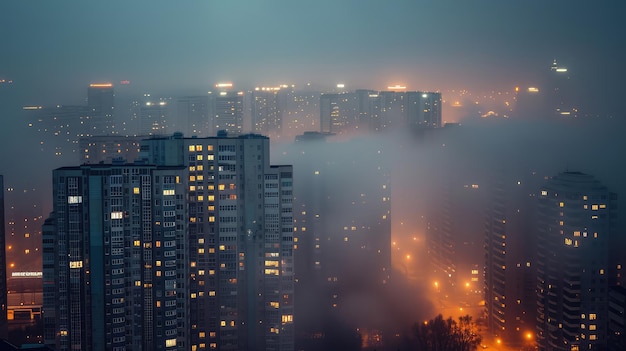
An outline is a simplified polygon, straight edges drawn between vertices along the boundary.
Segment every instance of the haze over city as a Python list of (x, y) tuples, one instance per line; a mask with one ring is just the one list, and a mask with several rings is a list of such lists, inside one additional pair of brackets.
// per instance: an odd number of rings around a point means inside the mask
[[(543, 286), (559, 285), (538, 266), (545, 267), (543, 216), (539, 208), (577, 183), (585, 190), (572, 190), (571, 198), (593, 190), (596, 210), (606, 209), (606, 252), (585, 254), (609, 257), (605, 263), (593, 261), (594, 269), (608, 275), (604, 286), (593, 285), (609, 304), (609, 290), (622, 285), (624, 256), (616, 250), (625, 244), (626, 188), (624, 163), (626, 110), (622, 101), (626, 56), (625, 34), (616, 2), (562, 1), (301, 1), (173, 1), (41, 2), (8, 0), (0, 4), (0, 156), (4, 193), (6, 256), (9, 297), (24, 302), (25, 280), (11, 279), (11, 272), (42, 272), (45, 224), (61, 233), (52, 220), (72, 204), (57, 202), (60, 181), (83, 163), (85, 180), (110, 165), (112, 174), (120, 159), (94, 154), (113, 137), (128, 169), (154, 164), (156, 174), (187, 179), (175, 191), (185, 191), (184, 232), (194, 240), (210, 227), (196, 226), (194, 202), (224, 229), (230, 229), (224, 216), (211, 217), (215, 208), (204, 192), (213, 168), (186, 153), (215, 151), (216, 168), (221, 172), (232, 151), (221, 142), (266, 151), (254, 159), (237, 154), (248, 166), (257, 161), (267, 188), (276, 176), (281, 187), (282, 225), (293, 222), (293, 231), (281, 240), (281, 261), (267, 261), (277, 252), (265, 252), (265, 277), (280, 262), (280, 277), (292, 285), (275, 290), (281, 301), (261, 301), (282, 311), (281, 331), (242, 327), (253, 318), (273, 326), (272, 316), (233, 307), (223, 291), (198, 282), (196, 293), (179, 289), (175, 305), (217, 311), (180, 296), (216, 295), (233, 315), (249, 313), (244, 319), (220, 322), (231, 331), (217, 333), (192, 313), (185, 322), (198, 328), (166, 340), (167, 349), (269, 349), (294, 350), (351, 349), (375, 350), (419, 349), (414, 325), (449, 317), (471, 316), (472, 348), (562, 350), (620, 347), (608, 315), (600, 317), (599, 334), (559, 327), (556, 332), (548, 325), (558, 317), (543, 310)], [(245, 243), (212, 242), (208, 238), (189, 244), (189, 252), (234, 250), (239, 256), (239, 268), (252, 266)], [(71, 330), (58, 323), (23, 333), (33, 341), (62, 349)], [(230, 191), (218, 211), (238, 211), (244, 224), (254, 223), (240, 190), (254, 186), (232, 181)], [(506, 293), (517, 296), (518, 311), (500, 306), (497, 268), (517, 265), (518, 271), (509, 278)], [(229, 287), (241, 297), (250, 276), (233, 269)], [(206, 272), (190, 255), (181, 261), (193, 282)], [(129, 348), (151, 344), (127, 333), (116, 340)], [(259, 193), (259, 207), (271, 214), (272, 195)], [(172, 155), (161, 159), (158, 150), (174, 150), (184, 144), (179, 164)], [(591, 269), (575, 259), (569, 266)], [(265, 229), (274, 217), (263, 213)], [(506, 229), (494, 228), (492, 223), (510, 224)], [(512, 292), (512, 282), (527, 286)], [(231, 110), (235, 121), (222, 122)], [(492, 238), (502, 234), (502, 248)], [(566, 245), (579, 246), (574, 236)], [(70, 261), (76, 269), (83, 259)], [(559, 336), (564, 345), (550, 343)], [(582, 229), (571, 229), (577, 239)], [(231, 342), (237, 332), (239, 344)]]

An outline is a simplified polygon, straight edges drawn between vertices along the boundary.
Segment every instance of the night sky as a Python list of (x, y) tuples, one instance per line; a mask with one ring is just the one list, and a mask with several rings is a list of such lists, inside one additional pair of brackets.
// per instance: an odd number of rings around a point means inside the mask
[[(85, 104), (88, 83), (107, 81), (113, 82), (121, 96), (123, 88), (132, 93), (200, 94), (210, 90), (217, 81), (233, 81), (236, 88), (244, 89), (258, 85), (295, 84), (297, 89), (309, 82), (318, 87), (330, 87), (343, 82), (348, 89), (381, 89), (399, 82), (411, 90), (436, 90), (467, 89), (474, 92), (512, 91), (513, 87), (538, 84), (548, 72), (553, 59), (566, 66), (594, 108), (621, 110), (626, 57), (625, 30), (618, 1), (513, 1), (491, 0), (467, 1), (372, 1), (368, 0), (238, 1), (199, 0), (193, 1), (134, 0), (130, 1), (59, 1), (3, 0), (0, 4), (0, 79), (13, 80), (0, 85), (0, 141), (1, 173), (7, 174), (5, 181), (8, 185), (14, 180), (27, 181), (23, 173), (49, 180), (49, 169), (27, 160), (37, 145), (23, 142), (29, 135), (21, 108), (25, 105)], [(128, 88), (119, 86), (120, 80), (130, 80)], [(19, 163), (19, 177), (11, 176)]]
[(88, 82), (129, 80), (139, 90), (180, 89), (206, 89), (221, 80), (231, 80), (241, 87), (283, 83), (301, 85), (308, 82), (329, 86), (341, 81), (349, 88), (381, 89), (399, 81), (414, 90), (479, 89), (488, 90), (508, 89), (517, 84), (533, 84), (555, 58), (593, 85), (614, 86), (624, 78), (624, 69), (619, 66), (626, 57), (623, 38), (626, 31), (622, 25), (617, 1), (417, 1), (324, 0), (308, 1), (223, 1), (211, 0), (183, 1), (30, 1), (4, 0), (0, 5), (0, 78), (12, 79), (23, 100), (33, 103), (82, 98)]

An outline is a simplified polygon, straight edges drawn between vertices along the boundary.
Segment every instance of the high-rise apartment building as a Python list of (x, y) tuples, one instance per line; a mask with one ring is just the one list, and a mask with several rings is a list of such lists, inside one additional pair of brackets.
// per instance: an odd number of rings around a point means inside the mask
[[(342, 337), (349, 337), (349, 333), (359, 328), (364, 338), (372, 344), (374, 340), (382, 340), (382, 330), (388, 326), (381, 320), (380, 316), (366, 311), (388, 308), (389, 303), (385, 298), (391, 274), (391, 175), (385, 148), (377, 144), (362, 141), (326, 142), (324, 133), (310, 132), (298, 137), (296, 142), (279, 153), (282, 162), (293, 164), (297, 181), (294, 189), (298, 195), (294, 200), (294, 215), (295, 223), (297, 291), (296, 316), (307, 315), (306, 319), (298, 319), (297, 350), (318, 350), (327, 349), (333, 333), (345, 326), (348, 335), (342, 330)], [(355, 317), (353, 301), (372, 301), (359, 317)], [(354, 154), (362, 156), (355, 159)]]
[(231, 135), (241, 135), (243, 132), (243, 113), (244, 109), (243, 104), (243, 92), (231, 91), (220, 91), (213, 96), (214, 102), (214, 113), (211, 119), (212, 123), (212, 129), (213, 133), (222, 130)]
[(426, 92), (394, 90), (376, 92), (369, 90), (358, 90), (354, 92), (332, 93), (320, 95), (320, 132), (338, 134), (376, 131), (380, 131), (388, 129), (409, 127), (420, 130), (434, 128), (440, 128), (442, 124), (442, 105), (441, 94), (437, 92)]
[(497, 176), (486, 187), (489, 194), (486, 208), (484, 245), (485, 249), (484, 280), (484, 295), (487, 327), (490, 334), (511, 346), (524, 346), (534, 342), (536, 301), (536, 280), (533, 259), (535, 250), (534, 239), (531, 234), (534, 230), (533, 211), (538, 178), (531, 176), (514, 177)]
[(168, 127), (168, 114), (169, 114), (167, 101), (161, 99), (157, 101), (145, 101), (140, 107), (140, 131), (141, 135), (163, 135), (167, 133)]
[(80, 164), (114, 163), (112, 162), (122, 160), (132, 162), (139, 157), (140, 143), (143, 137), (112, 135), (105, 136), (94, 136), (79, 138)]
[(615, 233), (615, 224), (616, 196), (591, 176), (577, 172), (564, 172), (554, 177), (541, 187), (538, 204), (536, 237), (537, 241), (537, 257), (536, 261), (537, 281), (537, 342), (540, 350), (561, 350), (565, 351), (602, 349), (607, 347), (608, 295), (610, 276), (612, 269), (609, 246)]
[(107, 135), (116, 133), (114, 121), (114, 93), (113, 84), (109, 83), (94, 83), (89, 85), (87, 99), (87, 106), (90, 125), (90, 135)]
[(293, 204), (293, 174), (291, 166), (269, 166), (269, 138), (257, 135), (243, 135), (236, 137), (184, 138), (178, 134), (171, 137), (146, 139), (142, 143), (142, 157), (146, 162), (161, 165), (183, 165), (186, 170), (189, 237), (189, 279), (186, 291), (189, 300), (190, 350), (293, 350), (294, 340)]
[(214, 135), (214, 132), (211, 130), (210, 117), (214, 114), (213, 109), (214, 96), (208, 95), (202, 96), (187, 96), (177, 99), (177, 119), (181, 125), (177, 127), (177, 131), (183, 132), (185, 135), (206, 136)]
[(186, 179), (183, 167), (162, 167), (143, 165), (101, 165), (59, 168), (53, 171), (53, 212), (43, 225), (44, 342), (60, 350), (189, 350), (189, 309), (187, 297), (189, 243), (187, 234)]
[(406, 105), (407, 121), (411, 127), (420, 129), (437, 128), (442, 127), (442, 102), (441, 93), (435, 92), (406, 92)]
[(289, 91), (284, 89), (286, 86), (280, 87), (263, 87), (257, 88), (250, 93), (250, 109), (252, 125), (252, 131), (255, 133), (260, 133), (264, 135), (280, 136), (282, 130), (283, 120), (283, 113), (286, 108), (287, 99)]

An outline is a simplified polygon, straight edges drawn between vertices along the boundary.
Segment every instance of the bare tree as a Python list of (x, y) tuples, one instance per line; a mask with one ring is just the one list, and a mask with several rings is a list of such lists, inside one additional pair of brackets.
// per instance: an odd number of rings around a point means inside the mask
[(426, 323), (414, 324), (409, 340), (412, 349), (418, 351), (474, 351), (481, 342), (481, 337), (474, 332), (474, 324), (470, 315), (460, 317), (458, 322), (454, 320), (450, 317), (446, 319), (440, 314)]

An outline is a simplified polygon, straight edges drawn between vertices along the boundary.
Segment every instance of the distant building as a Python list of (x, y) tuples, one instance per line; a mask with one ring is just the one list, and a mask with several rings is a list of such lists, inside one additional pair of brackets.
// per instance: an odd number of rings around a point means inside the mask
[(88, 114), (90, 121), (90, 135), (108, 135), (117, 133), (115, 123), (114, 91), (113, 84), (109, 83), (95, 83), (89, 85), (87, 97), (87, 102)]
[(243, 103), (243, 92), (229, 91), (220, 91), (214, 95), (214, 114), (211, 118), (212, 124), (212, 135), (216, 135), (217, 131), (223, 130), (229, 135), (237, 136), (243, 134), (243, 114), (244, 110)]
[(603, 349), (608, 346), (607, 330), (608, 320), (608, 294), (611, 269), (613, 265), (610, 259), (609, 248), (612, 236), (616, 235), (615, 228), (616, 195), (612, 193), (590, 175), (577, 172), (564, 172), (547, 181), (540, 189), (536, 224), (537, 256), (535, 268), (537, 273), (537, 343), (540, 350), (590, 350)]
[(168, 130), (168, 119), (169, 113), (168, 102), (162, 99), (158, 100), (145, 101), (140, 107), (140, 135), (165, 135)]
[(406, 92), (406, 104), (407, 122), (411, 127), (421, 129), (438, 128), (442, 128), (442, 102), (441, 93), (435, 92)]
[(250, 93), (250, 109), (252, 125), (252, 132), (270, 136), (278, 136), (282, 133), (283, 121), (283, 113), (286, 111), (287, 99), (290, 92), (282, 87), (264, 87), (262, 88), (257, 88)]
[[(382, 330), (389, 325), (382, 325), (379, 317), (364, 312), (362, 318), (346, 320), (346, 316), (353, 315), (353, 300), (362, 298), (380, 304), (380, 308), (385, 308), (385, 294), (391, 275), (391, 205), (390, 172), (384, 150), (378, 145), (367, 145), (358, 141), (338, 142), (326, 142), (327, 133), (309, 132), (297, 137), (295, 142), (281, 157), (283, 161), (294, 165), (295, 179), (294, 192), (298, 194), (294, 201), (296, 279), (296, 316), (307, 315), (306, 320), (298, 319), (297, 349), (312, 350), (324, 349), (319, 344), (339, 326), (344, 326), (348, 331), (360, 328), (361, 332)], [(363, 157), (354, 158), (357, 153)]]
[(437, 92), (399, 91), (394, 90), (377, 92), (369, 90), (358, 90), (354, 92), (332, 93), (322, 94), (320, 98), (320, 131), (325, 133), (344, 134), (365, 133), (398, 128), (411, 127), (418, 130), (442, 127), (442, 105), (441, 94)]
[(215, 135), (210, 122), (211, 121), (210, 117), (214, 115), (214, 97), (209, 95), (202, 96), (188, 96), (182, 97), (177, 100), (177, 119), (181, 125), (175, 129), (187, 135), (194, 136), (192, 135), (204, 137)]
[(123, 161), (132, 162), (139, 158), (140, 146), (140, 141), (145, 137), (137, 137), (113, 135), (107, 136), (98, 136), (84, 137), (79, 139), (80, 161), (81, 164), (90, 164), (105, 163), (110, 164), (116, 161)]
[(188, 244), (185, 200), (186, 180), (183, 167), (128, 165), (90, 165), (60, 168), (53, 171), (53, 212), (43, 227), (44, 342), (58, 350), (188, 350), (189, 330), (189, 308), (186, 287), (188, 283)]

